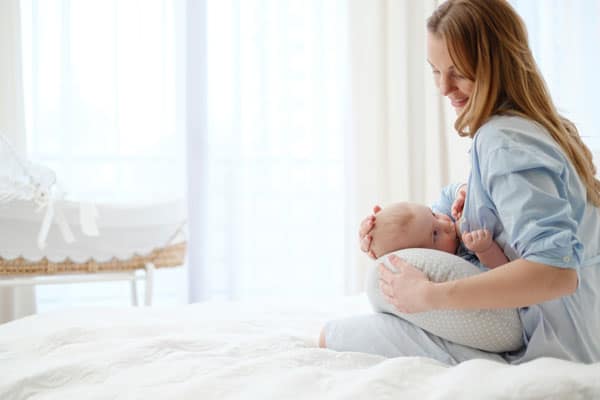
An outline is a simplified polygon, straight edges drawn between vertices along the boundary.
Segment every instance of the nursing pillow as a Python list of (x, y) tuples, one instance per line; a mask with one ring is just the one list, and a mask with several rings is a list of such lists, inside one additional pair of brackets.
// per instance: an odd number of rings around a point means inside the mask
[[(375, 311), (393, 314), (410, 322), (428, 332), (445, 339), (459, 344), (495, 353), (517, 350), (523, 346), (522, 326), (517, 309), (457, 310), (438, 310), (426, 312), (406, 314), (400, 312), (385, 300), (379, 288), (378, 264), (382, 263), (392, 271), (396, 271), (392, 264), (387, 258), (388, 254), (376, 260), (375, 267), (369, 268), (367, 278), (367, 295)], [(469, 262), (453, 254), (429, 249), (415, 249), (398, 250), (392, 253), (403, 259), (425, 273), (433, 283), (459, 279), (481, 273), (485, 273)]]

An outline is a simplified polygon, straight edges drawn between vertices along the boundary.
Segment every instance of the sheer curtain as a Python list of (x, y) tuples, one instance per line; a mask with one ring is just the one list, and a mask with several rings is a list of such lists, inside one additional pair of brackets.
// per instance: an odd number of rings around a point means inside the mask
[[(374, 204), (384, 205), (399, 201), (413, 201), (429, 204), (438, 198), (441, 188), (451, 182), (467, 180), (469, 168), (468, 150), (471, 140), (458, 137), (453, 128), (455, 114), (436, 89), (426, 59), (426, 20), (441, 1), (403, 1), (387, 0), (371, 1), (351, 0), (350, 26), (352, 61), (352, 95), (353, 125), (351, 167), (354, 189), (350, 197), (354, 202), (353, 221), (358, 221), (368, 214)], [(354, 244), (354, 271), (350, 292), (362, 289), (362, 276), (371, 263), (364, 255), (358, 253)], [(356, 226), (351, 233), (356, 235)]]
[[(185, 189), (184, 127), (181, 114), (182, 97), (180, 73), (181, 63), (177, 40), (182, 31), (177, 22), (182, 18), (181, 1), (159, 0), (116, 0), (112, 1), (98, 0), (75, 1), (63, 0), (21, 0), (23, 67), (28, 152), (31, 159), (53, 168), (69, 199), (80, 201), (123, 203), (151, 202), (158, 199), (183, 197)], [(39, 286), (38, 295), (42, 309), (53, 304), (74, 304), (103, 302), (127, 304), (129, 297), (126, 283)], [(182, 271), (161, 271), (157, 279), (157, 292), (176, 300), (184, 286)]]
[(203, 251), (189, 262), (200, 272), (191, 275), (201, 280), (192, 294), (190, 299), (223, 298), (227, 299), (338, 294), (342, 292), (345, 254), (346, 206), (345, 146), (348, 127), (348, 67), (345, 1), (275, 1), (253, 0), (234, 1), (208, 0), (205, 4), (206, 35), (207, 127), (204, 140), (191, 139), (189, 143), (206, 143), (206, 149), (189, 150), (188, 180), (205, 179), (201, 191), (205, 195), (190, 212), (199, 214), (197, 226), (190, 226), (192, 237), (196, 231)]
[[(360, 292), (368, 260), (357, 248), (357, 226), (373, 205), (402, 200), (432, 201), (448, 181), (467, 179), (467, 140), (460, 141), (451, 130), (453, 119), (434, 87), (425, 57), (425, 20), (437, 2), (379, 0), (375, 1), (206, 1), (205, 13), (199, 12), (198, 17), (207, 21), (205, 54), (196, 54), (195, 59), (206, 59), (206, 98), (197, 97), (198, 107), (188, 104), (193, 130), (188, 129), (188, 142), (199, 148), (188, 150), (188, 178), (197, 193), (205, 194), (190, 211), (191, 232), (196, 238), (191, 255), (191, 299), (337, 295)], [(201, 73), (202, 65), (193, 64), (187, 75)], [(206, 121), (201, 118), (203, 102), (207, 102)], [(187, 44), (194, 49), (202, 48), (196, 42)]]
[[(368, 259), (357, 250), (356, 235), (357, 225), (373, 204), (402, 200), (431, 201), (448, 181), (465, 179), (468, 141), (458, 139), (451, 129), (453, 118), (435, 90), (425, 59), (425, 20), (437, 2), (379, 0), (285, 1), (265, 0), (187, 1), (186, 36), (182, 34), (181, 2), (23, 0), (24, 69), (29, 150), (32, 158), (54, 168), (72, 198), (100, 201), (140, 201), (181, 192), (185, 182), (183, 148), (187, 139), (187, 177), (191, 224), (190, 299), (304, 296), (324, 296), (359, 292)], [(117, 290), (84, 288), (77, 285), (59, 289), (62, 293), (77, 292), (70, 298), (114, 296)], [(186, 50), (206, 46), (187, 63), (186, 83), (178, 62), (183, 36), (187, 38)], [(180, 288), (164, 279), (157, 279), (172, 292)], [(186, 116), (181, 106), (183, 90), (187, 91)], [(181, 134), (187, 120), (187, 137)]]
[(600, 77), (597, 70), (600, 63), (600, 25), (597, 20), (600, 15), (600, 3), (596, 0), (577, 0), (568, 2), (557, 0), (510, 0), (513, 5), (525, 21), (528, 29), (530, 44), (537, 62), (548, 85), (554, 101), (560, 112), (570, 119), (576, 124), (583, 139), (594, 152), (596, 166), (600, 169), (600, 115), (598, 111), (598, 93), (600, 93)]
[[(469, 140), (457, 137), (452, 128), (454, 113), (436, 91), (425, 58), (425, 19), (440, 1), (350, 0), (175, 0), (84, 0), (21, 0), (23, 73), (27, 148), (32, 159), (55, 168), (71, 199), (129, 202), (183, 195), (187, 177), (190, 212), (190, 299), (302, 296), (322, 296), (359, 292), (368, 259), (357, 250), (356, 227), (373, 205), (402, 200), (431, 202), (445, 183), (467, 179)], [(526, 0), (513, 2), (527, 21), (533, 47), (559, 108), (575, 121), (589, 144), (597, 150), (600, 125), (592, 97), (600, 88), (593, 69), (598, 63), (598, 28), (592, 21), (600, 6), (592, 0), (545, 3)], [(127, 290), (97, 284), (44, 288), (38, 292), (46, 305), (65, 297), (67, 302), (102, 302), (108, 298), (128, 302)], [(157, 288), (173, 300), (185, 293), (181, 271), (173, 278), (163, 271)], [(188, 49), (187, 74), (183, 70), (182, 51)]]
[[(25, 143), (24, 113), (20, 49), (21, 38), (19, 4), (18, 0), (4, 0), (0, 4), (0, 134), (7, 138), (17, 152), (22, 155), (26, 152)], [(6, 288), (0, 289), (0, 323), (31, 314), (36, 311), (35, 294), (31, 287), (22, 287), (18, 288)]]
[(164, 0), (152, 0), (141, 2), (134, 0), (105, 1), (99, 0), (74, 1), (62, 0), (22, 0), (24, 67), (29, 152), (32, 158), (53, 167), (71, 198), (88, 200), (125, 202), (145, 200), (150, 196), (182, 196), (184, 185), (182, 150), (184, 137), (177, 125), (177, 101), (175, 23), (175, 2)]

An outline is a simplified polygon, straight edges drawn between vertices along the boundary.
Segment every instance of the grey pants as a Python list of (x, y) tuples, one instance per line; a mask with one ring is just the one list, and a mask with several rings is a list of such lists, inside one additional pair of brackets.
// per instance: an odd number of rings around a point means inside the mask
[(426, 331), (406, 320), (389, 312), (391, 307), (380, 293), (378, 271), (374, 267), (367, 270), (366, 279), (366, 293), (375, 311), (379, 311), (371, 314), (330, 321), (324, 326), (324, 337), (327, 348), (339, 351), (352, 351), (368, 353), (389, 357), (410, 356), (418, 356), (432, 358), (447, 364), (452, 365), (471, 359), (480, 358), (508, 363), (500, 354), (488, 352), (458, 344), (444, 339)]
[(434, 359), (450, 365), (454, 365), (464, 361), (477, 358), (497, 361), (503, 363), (508, 363), (500, 354), (491, 353), (450, 342), (427, 332), (405, 320), (393, 315), (385, 313), (375, 313), (338, 320), (329, 321), (324, 328), (326, 346), (333, 350), (363, 352), (388, 357), (411, 356), (420, 356)]

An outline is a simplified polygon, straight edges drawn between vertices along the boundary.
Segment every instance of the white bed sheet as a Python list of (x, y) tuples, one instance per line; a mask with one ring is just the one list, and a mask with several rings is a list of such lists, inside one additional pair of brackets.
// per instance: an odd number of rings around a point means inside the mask
[(206, 303), (171, 308), (77, 309), (28, 317), (0, 326), (0, 399), (317, 399), (469, 399), (498, 398), (531, 399), (584, 399), (600, 397), (600, 364), (584, 365), (548, 358), (514, 367), (484, 360), (474, 360), (452, 367), (425, 358), (411, 357), (390, 359), (359, 353), (341, 353), (316, 348), (320, 326), (327, 320), (370, 311), (366, 297), (359, 296), (327, 301), (280, 301), (233, 303)]

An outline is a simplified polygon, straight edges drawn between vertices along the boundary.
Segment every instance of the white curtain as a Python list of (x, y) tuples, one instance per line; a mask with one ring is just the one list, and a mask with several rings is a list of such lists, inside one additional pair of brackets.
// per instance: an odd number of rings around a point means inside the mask
[[(345, 146), (348, 128), (346, 7), (344, 1), (210, 1), (206, 3), (205, 16), (199, 11), (198, 16), (206, 20), (206, 48), (207, 116), (205, 137), (199, 139), (202, 110), (199, 115), (188, 115), (189, 144), (207, 147), (189, 150), (188, 181), (198, 183), (190, 189), (190, 193), (203, 193), (206, 197), (193, 200), (190, 216), (194, 250), (190, 253), (191, 277), (203, 281), (191, 283), (191, 299), (318, 295), (342, 293), (345, 254), (346, 208)], [(188, 28), (191, 32), (198, 27), (188, 20)], [(197, 108), (188, 103), (188, 114)], [(187, 48), (202, 45), (194, 41)], [(187, 71), (193, 76), (201, 71)]]
[[(198, 63), (188, 64), (188, 77), (205, 72), (207, 96), (193, 98), (200, 108), (206, 100), (206, 122), (199, 110), (187, 119), (195, 129), (188, 129), (188, 141), (199, 148), (189, 150), (188, 174), (194, 193), (205, 194), (190, 211), (191, 235), (196, 237), (191, 256), (191, 299), (310, 295), (321, 296), (360, 292), (367, 260), (357, 247), (357, 224), (370, 210), (372, 205), (404, 200), (429, 202), (437, 197), (442, 186), (450, 181), (467, 179), (468, 140), (459, 140), (451, 130), (453, 119), (434, 87), (425, 56), (425, 21), (436, 2), (406, 1), (207, 1), (205, 12), (197, 15), (207, 21), (205, 53), (195, 54), (194, 60), (206, 59), (206, 71)], [(188, 42), (188, 56), (203, 46)], [(188, 110), (197, 110), (194, 104), (188, 104)]]
[[(183, 82), (177, 54), (183, 35), (177, 29), (177, 3), (157, 0), (142, 3), (132, 1), (88, 2), (24, 0), (25, 86), (30, 154), (36, 160), (54, 167), (73, 198), (132, 201), (178, 192), (185, 179), (180, 170), (183, 121), (187, 121), (187, 177), (190, 208), (190, 299), (312, 295), (321, 296), (359, 292), (368, 259), (358, 251), (356, 236), (357, 224), (373, 206), (400, 200), (431, 202), (445, 183), (466, 178), (468, 141), (456, 137), (451, 128), (454, 117), (435, 90), (425, 59), (425, 20), (437, 2), (376, 0), (367, 2), (355, 0), (318, 1), (212, 0), (187, 2), (187, 82)], [(187, 88), (187, 116), (182, 112), (181, 88)]]
[[(130, 202), (182, 193), (187, 178), (190, 213), (190, 300), (271, 296), (321, 296), (360, 292), (368, 259), (358, 251), (356, 233), (359, 220), (369, 213), (372, 205), (404, 200), (431, 202), (444, 184), (467, 179), (469, 139), (458, 138), (453, 129), (454, 113), (434, 87), (425, 52), (425, 21), (439, 1), (351, 0), (187, 0), (187, 16), (181, 0), (114, 1), (22, 0), (23, 72), (28, 150), (31, 157), (56, 169), (71, 198)], [(598, 38), (598, 28), (592, 21), (599, 7), (594, 0), (581, 0), (566, 10), (563, 2), (556, 2), (558, 11), (535, 2), (517, 2), (529, 25), (535, 52), (554, 92), (561, 85), (563, 92), (554, 96), (561, 109), (588, 111), (573, 117), (590, 142), (599, 134), (592, 93), (599, 92), (593, 68), (599, 62), (594, 40), (567, 40), (570, 34), (577, 38)], [(18, 30), (15, 0), (0, 2), (4, 19), (1, 55), (9, 61), (19, 60), (14, 54)], [(7, 78), (8, 91), (2, 91), (3, 111), (18, 118), (19, 112), (8, 108), (19, 104), (19, 89), (10, 89), (19, 79)], [(564, 51), (555, 52), (545, 45), (549, 34), (564, 42)], [(19, 66), (3, 61), (3, 77), (19, 75)], [(181, 287), (167, 278), (157, 283), (177, 293)], [(187, 49), (187, 72), (182, 68), (181, 51)], [(76, 298), (93, 291), (78, 285)], [(96, 294), (115, 295), (103, 286)], [(13, 139), (25, 143), (23, 133)], [(183, 155), (187, 140), (187, 168)], [(61, 295), (77, 288), (61, 288)]]
[(553, 96), (554, 101), (560, 112), (575, 122), (583, 139), (595, 153), (595, 164), (600, 169), (600, 117), (597, 98), (600, 91), (600, 77), (597, 70), (600, 63), (600, 25), (598, 21), (600, 14), (600, 2), (596, 0), (576, 0), (567, 2), (560, 0), (510, 0), (513, 5), (523, 18), (528, 28), (530, 44), (537, 62)]
[(74, 1), (64, 0), (21, 0), (24, 27), (23, 34), (25, 92), (30, 158), (54, 168), (71, 199), (119, 202), (145, 201), (150, 197), (182, 197), (185, 184), (183, 149), (185, 140), (178, 110), (182, 108), (177, 88), (178, 57), (176, 43), (177, 2), (166, 0), (115, 0), (111, 1), (97, 0)]
[[(436, 7), (437, 1), (406, 1), (384, 0), (371, 1), (351, 0), (350, 22), (352, 79), (353, 149), (350, 155), (354, 189), (350, 198), (354, 199), (352, 221), (358, 221), (366, 216), (375, 204), (385, 205), (392, 202), (407, 201), (429, 203), (438, 198), (442, 186), (455, 181), (466, 181), (468, 176), (470, 140), (458, 137), (453, 128), (455, 115), (434, 85), (430, 69), (426, 60), (426, 20)], [(353, 282), (349, 286), (351, 292), (361, 288), (365, 269), (371, 263), (364, 255), (357, 253), (356, 245), (350, 250), (356, 252)], [(355, 226), (351, 233), (357, 235)]]
[[(0, 4), (0, 134), (6, 137), (12, 144), (16, 151), (22, 155), (26, 154), (22, 82), (21, 65), (21, 38), (19, 8), (19, 0), (2, 0)], [(35, 313), (36, 308), (34, 290), (30, 287), (0, 289), (0, 323)]]
[[(185, 30), (179, 22), (183, 19), (183, 1), (159, 0), (77, 0), (21, 0), (23, 67), (28, 153), (30, 159), (54, 169), (69, 200), (134, 204), (183, 197), (185, 193), (185, 126), (183, 118), (183, 67), (181, 49), (177, 41)], [(42, 312), (47, 305), (58, 306), (70, 304), (129, 304), (129, 296), (127, 283), (95, 283), (89, 284), (39, 286), (38, 293)], [(158, 300), (164, 293), (172, 302), (185, 301), (185, 272), (180, 269), (158, 270), (155, 291)]]

